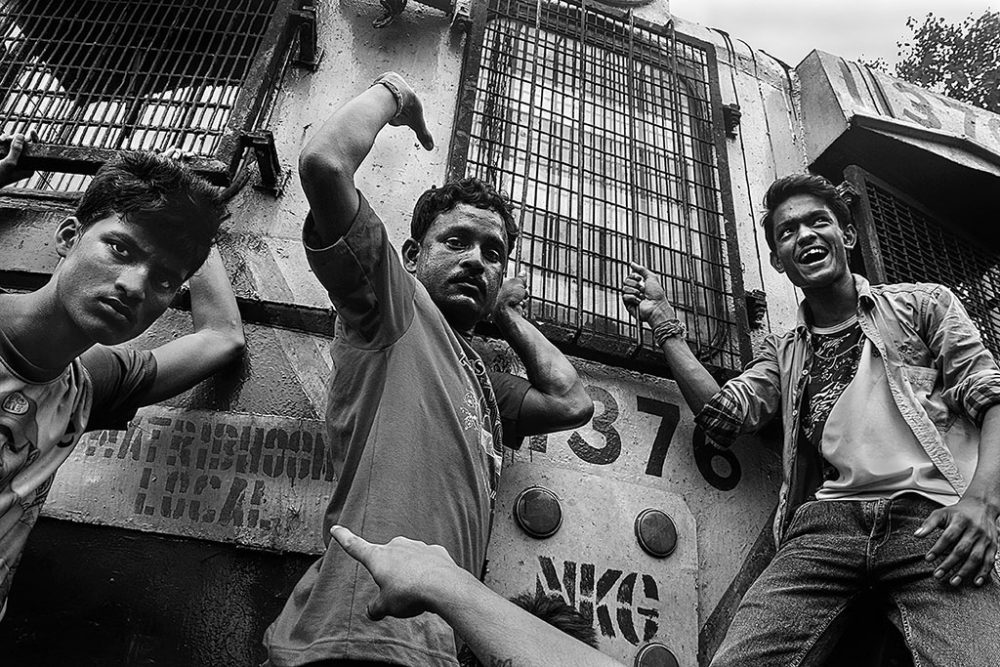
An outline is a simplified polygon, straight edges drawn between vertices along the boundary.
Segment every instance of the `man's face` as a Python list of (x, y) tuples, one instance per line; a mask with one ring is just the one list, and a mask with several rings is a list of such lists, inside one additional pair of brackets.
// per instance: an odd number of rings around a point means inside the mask
[(109, 345), (132, 339), (147, 329), (165, 310), (178, 291), (189, 271), (183, 259), (172, 255), (159, 247), (143, 227), (127, 222), (115, 214), (92, 224), (82, 231), (75, 218), (69, 218), (60, 225), (56, 233), (57, 250), (64, 259), (57, 269), (57, 296), (62, 307), (75, 325), (94, 342)]
[(454, 328), (461, 331), (469, 330), (493, 309), (502, 280), (507, 260), (508, 251), (503, 220), (497, 212), (478, 208), (467, 204), (458, 204), (451, 210), (441, 214), (432, 222), (421, 242), (408, 241), (404, 251), (404, 265), (425, 287), (433, 300)]
[(775, 251), (771, 253), (771, 262), (775, 269), (786, 274), (795, 286), (806, 289), (827, 287), (849, 275), (848, 250), (854, 248), (856, 236), (853, 226), (842, 228), (834, 214), (820, 198), (805, 193), (790, 197), (778, 206), (773, 215)]

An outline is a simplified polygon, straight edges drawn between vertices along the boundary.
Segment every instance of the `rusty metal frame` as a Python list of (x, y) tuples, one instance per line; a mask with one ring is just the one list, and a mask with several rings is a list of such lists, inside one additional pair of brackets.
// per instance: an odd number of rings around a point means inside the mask
[[(869, 280), (873, 283), (900, 282), (925, 282), (943, 284), (955, 293), (977, 326), (984, 343), (994, 354), (1000, 354), (1000, 252), (948, 224), (948, 220), (932, 212), (904, 192), (856, 166), (845, 168), (845, 177), (857, 192), (857, 202), (854, 208), (855, 222), (864, 263)], [(877, 212), (884, 207), (885, 214)]]
[[(724, 243), (727, 267), (721, 269), (728, 284), (720, 287), (732, 294), (725, 307), (733, 317), (733, 330), (727, 332), (739, 361), (745, 364), (751, 357), (747, 308), (743, 296), (744, 291), (727, 154), (726, 134), (719, 83), (718, 64), (714, 45), (685, 35), (673, 36), (673, 24), (659, 25), (637, 18), (631, 12), (600, 6), (599, 13), (607, 17), (691, 46), (703, 52), (706, 81), (709, 99), (703, 101), (711, 126), (710, 143), (714, 143), (716, 184), (720, 207), (720, 241)], [(476, 3), (472, 22), (468, 29), (447, 170), (448, 180), (462, 177), (467, 173), (476, 99), (489, 16), (488, 2)], [(539, 326), (550, 339), (582, 356), (607, 360), (619, 366), (640, 366), (646, 369), (652, 364), (664, 368), (662, 354), (641, 345), (597, 340), (601, 335), (570, 324), (543, 321)], [(630, 38), (622, 42), (610, 37), (602, 38), (600, 31), (583, 31), (571, 21), (553, 21), (551, 15), (546, 15), (545, 30), (578, 40), (583, 32), (587, 38), (584, 43), (612, 51), (632, 61), (646, 62), (662, 68), (662, 57), (654, 45)], [(590, 24), (594, 18), (584, 11), (580, 13)], [(717, 368), (722, 374), (735, 369), (728, 366)], [(530, 18), (525, 15), (522, 19), (529, 24)]]
[[(252, 132), (274, 102), (281, 75), (291, 56), (290, 48), (302, 25), (303, 14), (311, 9), (307, 0), (276, 0), (274, 11), (267, 28), (261, 38), (258, 50), (247, 69), (247, 73), (234, 102), (224, 133), (212, 155), (194, 156), (187, 161), (191, 168), (211, 182), (220, 185), (228, 185), (243, 159), (243, 135)], [(20, 166), (38, 171), (49, 171), (76, 174), (92, 174), (105, 162), (118, 153), (118, 149), (70, 146), (51, 144), (35, 144), (21, 157)], [(315, 48), (310, 55), (307, 43), (303, 53), (317, 58)]]

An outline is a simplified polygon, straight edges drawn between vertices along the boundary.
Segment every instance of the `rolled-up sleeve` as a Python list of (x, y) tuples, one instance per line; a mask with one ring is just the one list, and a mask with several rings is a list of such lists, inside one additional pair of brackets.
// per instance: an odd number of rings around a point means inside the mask
[(976, 424), (980, 426), (987, 409), (1000, 402), (1000, 371), (992, 354), (983, 344), (981, 334), (958, 298), (945, 286), (937, 286), (923, 312), (925, 332), (930, 334), (928, 344), (943, 378), (943, 398), (953, 407), (961, 410)]
[(772, 335), (766, 338), (756, 358), (750, 362), (742, 374), (728, 381), (713, 398), (709, 400), (695, 418), (695, 422), (713, 442), (724, 447), (730, 446), (737, 437), (743, 434), (756, 432), (780, 412), (781, 394), (780, 375), (777, 360), (777, 337)]
[(404, 270), (394, 248), (390, 244), (384, 225), (362, 194), (358, 191), (359, 209), (346, 234), (331, 246), (320, 247), (311, 211), (307, 216), (303, 231), (303, 238), (308, 262), (316, 277), (327, 290), (339, 318), (353, 344), (381, 348), (394, 342), (412, 322), (415, 280)]

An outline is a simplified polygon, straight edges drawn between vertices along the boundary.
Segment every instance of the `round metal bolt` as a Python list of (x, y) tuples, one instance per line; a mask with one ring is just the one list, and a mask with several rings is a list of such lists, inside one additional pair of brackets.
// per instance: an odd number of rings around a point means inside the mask
[(635, 656), (634, 667), (679, 667), (679, 662), (671, 651), (663, 643), (651, 643), (643, 646)]
[(635, 534), (641, 548), (650, 555), (657, 558), (664, 558), (668, 556), (674, 551), (677, 541), (677, 534), (675, 526), (670, 517), (661, 510), (651, 509), (644, 509), (635, 519)]
[(551, 490), (538, 486), (534, 486), (525, 489), (519, 493), (514, 502), (514, 517), (520, 527), (529, 535), (537, 539), (547, 538), (555, 534), (561, 526), (562, 514), (561, 508), (558, 498)]

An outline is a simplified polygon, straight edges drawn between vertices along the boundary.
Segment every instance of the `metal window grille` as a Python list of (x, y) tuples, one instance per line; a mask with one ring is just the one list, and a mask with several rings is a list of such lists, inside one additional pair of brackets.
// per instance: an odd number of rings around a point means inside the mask
[[(287, 0), (53, 0), (0, 0), (0, 117), (6, 134), (35, 128), (42, 143), (62, 147), (67, 170), (84, 173), (39, 172), (24, 186), (44, 190), (78, 190), (84, 188), (91, 172), (115, 150), (180, 148), (199, 156), (216, 158), (219, 171), (228, 171), (238, 146), (238, 131), (251, 129), (272, 86), (276, 60), (288, 45), (276, 18), (292, 8)], [(261, 48), (280, 41), (281, 48)]]
[(719, 180), (708, 49), (676, 39), (671, 30), (639, 25), (629, 13), (617, 17), (568, 0), (490, 0), (478, 62), (467, 147), (453, 143), (467, 174), (487, 180), (512, 197), (519, 210), (521, 236), (514, 256), (519, 267), (529, 273), (532, 292), (531, 317), (545, 325), (546, 334), (615, 355), (631, 355), (639, 342), (652, 343), (648, 329), (642, 334), (622, 304), (619, 289), (632, 257), (658, 272), (700, 358), (716, 367), (738, 369), (741, 350)]
[(929, 282), (942, 284), (950, 288), (960, 299), (980, 331), (984, 344), (995, 356), (1000, 354), (1000, 253), (952, 231), (930, 213), (898, 191), (855, 167), (848, 167), (848, 178), (861, 194), (861, 214), (858, 221), (866, 270), (872, 282)]

